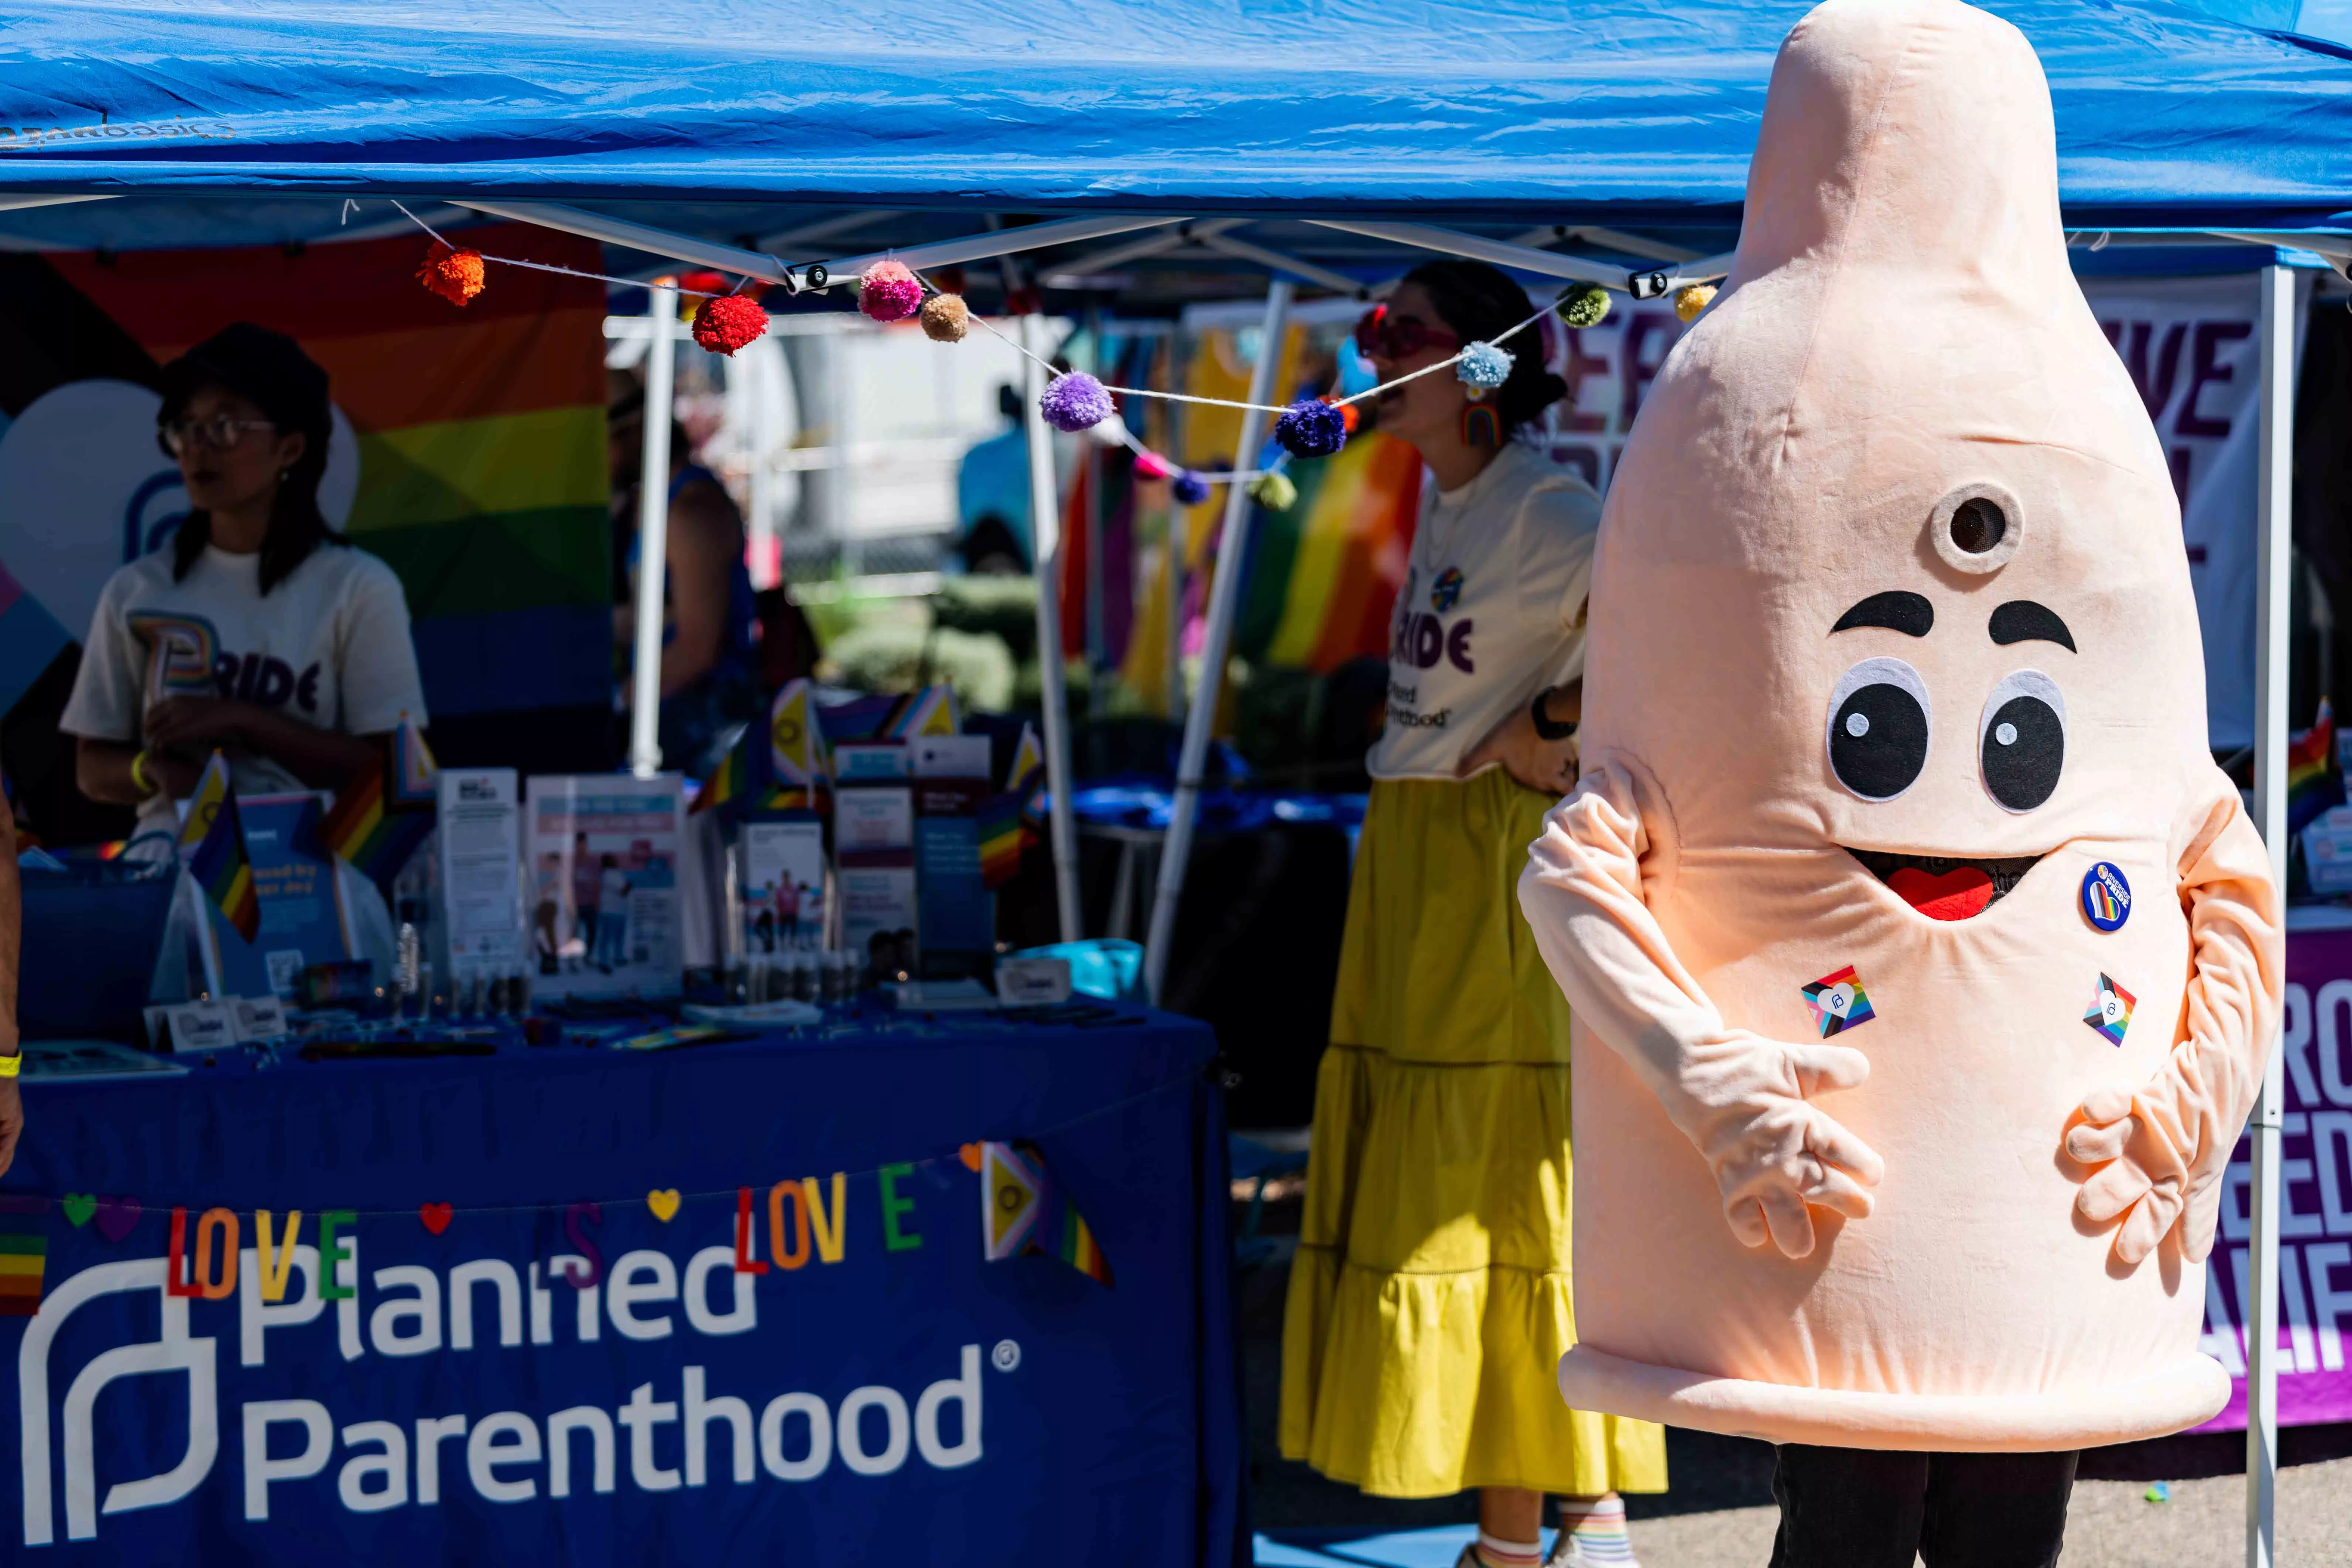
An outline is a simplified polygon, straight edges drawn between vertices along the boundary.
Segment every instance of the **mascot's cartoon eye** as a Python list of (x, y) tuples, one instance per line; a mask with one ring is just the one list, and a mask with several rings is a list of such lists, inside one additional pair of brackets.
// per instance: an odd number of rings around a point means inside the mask
[(2017, 814), (2042, 805), (2053, 792), (2063, 769), (2065, 745), (2065, 701), (2056, 683), (2044, 673), (2026, 668), (2001, 679), (1988, 698), (1980, 721), (1979, 750), (1983, 780), (1988, 793), (2002, 808)]
[(1858, 662), (1841, 676), (1830, 700), (1827, 745), (1832, 768), (1842, 784), (1858, 796), (1875, 801), (1893, 799), (1909, 787), (1923, 769), (1930, 737), (1930, 705), (1923, 680), (1910, 665), (1894, 658), (1874, 658)]

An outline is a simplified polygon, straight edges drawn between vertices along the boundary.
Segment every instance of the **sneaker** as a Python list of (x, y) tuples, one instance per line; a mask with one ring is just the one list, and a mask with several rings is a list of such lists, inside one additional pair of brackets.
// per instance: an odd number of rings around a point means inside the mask
[(1630, 1556), (1616, 1559), (1604, 1563), (1587, 1554), (1570, 1531), (1563, 1530), (1557, 1532), (1552, 1553), (1546, 1558), (1544, 1568), (1638, 1568), (1638, 1563)]

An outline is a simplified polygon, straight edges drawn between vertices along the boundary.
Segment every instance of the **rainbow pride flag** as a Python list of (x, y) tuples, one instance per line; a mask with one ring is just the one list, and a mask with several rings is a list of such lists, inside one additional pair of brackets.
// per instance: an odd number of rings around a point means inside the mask
[(2331, 703), (2322, 697), (2312, 728), (2291, 736), (2287, 746), (2286, 790), (2288, 831), (2297, 833), (2326, 810), (2345, 801), (2344, 783), (2336, 771), (2334, 721)]
[(761, 736), (756, 730), (747, 729), (735, 746), (731, 747), (698, 792), (690, 806), (689, 816), (747, 800), (755, 787), (754, 780), (760, 761), (754, 753), (761, 749)]
[(983, 1142), (980, 1144), (984, 1256), (992, 1263), (1018, 1256), (1055, 1257), (1107, 1287), (1114, 1285), (1111, 1268), (1089, 1226), (1052, 1177), (1036, 1145), (1024, 1141), (1015, 1142)]
[(981, 802), (975, 814), (983, 886), (992, 889), (1012, 879), (1020, 870), (1025, 837), (1021, 795), (1009, 790), (990, 795)]
[[(344, 528), (354, 542), (392, 564), (405, 588), (430, 715), (446, 748), (453, 732), (467, 732), (467, 754), (515, 759), (541, 735), (567, 740), (583, 723), (609, 724), (612, 662), (602, 283), (492, 264), (486, 290), (462, 310), (420, 288), (414, 276), (430, 241), (417, 233), (383, 239), (282, 247), (48, 254), (56, 273), (157, 364), (240, 319), (290, 333), (330, 374), (333, 402), (354, 438), (359, 468)], [(495, 254), (592, 270), (603, 267), (595, 242), (528, 225), (469, 226), (461, 242)], [(14, 610), (0, 615), (0, 652), (16, 633)], [(410, 783), (404, 769), (392, 780), (396, 799)]]
[(179, 846), (191, 877), (218, 906), (225, 919), (248, 943), (257, 936), (260, 914), (259, 902), (226, 758), (215, 750), (199, 779), (182, 826)]
[(46, 1237), (41, 1222), (48, 1202), (44, 1198), (16, 1194), (0, 1194), (0, 1316), (36, 1317), (43, 1296), (46, 1259)]
[(390, 884), (435, 826), (435, 813), (414, 803), (414, 790), (405, 784), (408, 770), (421, 759), (428, 784), (423, 798), (431, 803), (432, 758), (413, 723), (404, 720), (400, 730), (388, 739), (384, 755), (339, 792), (333, 805), (320, 821), (319, 832), (326, 847), (373, 881), (390, 896)]

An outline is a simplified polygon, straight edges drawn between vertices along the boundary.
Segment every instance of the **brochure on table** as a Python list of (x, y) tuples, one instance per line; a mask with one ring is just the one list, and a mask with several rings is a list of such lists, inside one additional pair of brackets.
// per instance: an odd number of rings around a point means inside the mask
[(535, 991), (540, 996), (672, 996), (684, 989), (677, 869), (683, 837), (682, 780), (676, 773), (643, 779), (616, 774), (534, 776), (528, 780), (526, 852), (535, 890), (534, 942), (542, 956)]
[(810, 819), (748, 820), (742, 826), (736, 848), (743, 954), (748, 958), (767, 958), (795, 952), (825, 949), (830, 930), (827, 869), (822, 821)]
[(320, 796), (307, 792), (237, 797), (237, 805), (259, 907), (257, 938), (248, 943), (192, 879), (182, 878), (180, 896), (189, 900), (207, 991), (215, 996), (290, 996), (304, 966), (354, 958), (353, 919), (334, 858), (318, 836), (322, 809)]
[(917, 736), (909, 745), (915, 802), (915, 858), (919, 906), (917, 928), (924, 973), (984, 967), (993, 954), (994, 901), (983, 878), (976, 813), (991, 784), (990, 741), (983, 735)]
[(503, 980), (524, 970), (523, 916), (518, 872), (520, 847), (519, 774), (512, 769), (443, 770), (436, 774), (436, 868), (442, 907), (436, 962), (457, 982)]
[(843, 946), (876, 973), (886, 975), (911, 970), (915, 961), (917, 908), (910, 759), (904, 742), (840, 744), (832, 749), (836, 784), (833, 796)]

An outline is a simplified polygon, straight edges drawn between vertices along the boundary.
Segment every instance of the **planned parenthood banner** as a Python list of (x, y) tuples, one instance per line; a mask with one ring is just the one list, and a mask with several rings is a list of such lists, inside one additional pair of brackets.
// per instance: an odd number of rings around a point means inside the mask
[[(1204, 1031), (1097, 1031), (1066, 1050), (872, 1038), (825, 1050), (714, 1047), (655, 1060), (570, 1058), (333, 1068), (291, 1064), (242, 1076), (28, 1089), (32, 1154), (0, 1191), (0, 1286), (34, 1271), (39, 1300), (0, 1318), (0, 1563), (563, 1563), (1097, 1561), (1187, 1568), (1230, 1554), (1239, 1468), (1224, 1295), (1222, 1171)], [(982, 1177), (944, 1129), (1019, 1116), (1035, 1129), (1052, 1175), (1108, 1262), (1095, 1277), (1050, 1252), (987, 1260)], [(24, 1189), (74, 1166), (103, 1172), (97, 1191)], [(529, 1186), (632, 1196), (505, 1206)], [(739, 1191), (718, 1173), (737, 1166), (762, 1179)], [(265, 1242), (257, 1198), (278, 1194)], [(288, 1200), (306, 1209), (288, 1248)], [(184, 1206), (162, 1183), (184, 1171)]]

